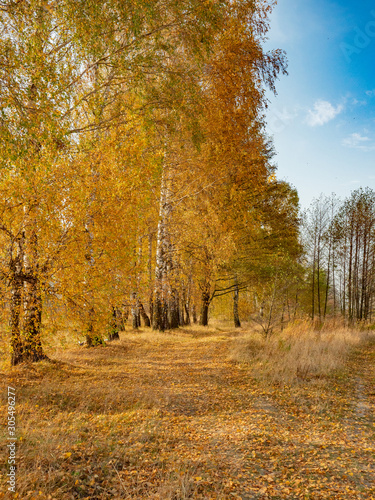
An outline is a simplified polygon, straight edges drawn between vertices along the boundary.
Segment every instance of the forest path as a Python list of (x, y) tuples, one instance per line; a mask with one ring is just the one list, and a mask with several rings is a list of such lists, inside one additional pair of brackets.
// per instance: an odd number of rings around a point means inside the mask
[(369, 344), (354, 354), (344, 371), (326, 379), (304, 381), (292, 387), (261, 384), (250, 376), (246, 367), (230, 361), (228, 354), (234, 333), (209, 329), (205, 330), (189, 328), (166, 334), (142, 333), (122, 334), (122, 339), (104, 348), (67, 350), (59, 354), (59, 361), (15, 368), (7, 381), (17, 388), (18, 484), (19, 498), (60, 499), (215, 499), (375, 499), (374, 432), (375, 343)]

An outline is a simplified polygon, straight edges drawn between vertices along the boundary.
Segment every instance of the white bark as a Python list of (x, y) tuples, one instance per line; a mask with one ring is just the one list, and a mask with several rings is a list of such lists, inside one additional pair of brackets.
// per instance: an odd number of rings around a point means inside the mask
[(154, 328), (162, 330), (166, 328), (165, 313), (166, 306), (168, 299), (168, 270), (170, 266), (170, 240), (169, 221), (172, 207), (171, 202), (170, 182), (168, 168), (164, 163), (162, 175), (160, 195), (159, 218), (157, 235), (156, 256), (155, 279), (155, 287), (154, 298), (155, 302), (154, 319)]

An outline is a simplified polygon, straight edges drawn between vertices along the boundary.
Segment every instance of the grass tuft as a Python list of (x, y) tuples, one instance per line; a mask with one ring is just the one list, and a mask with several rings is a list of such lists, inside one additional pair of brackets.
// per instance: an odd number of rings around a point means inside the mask
[(256, 331), (246, 331), (233, 342), (230, 354), (232, 360), (248, 364), (252, 374), (256, 378), (285, 384), (298, 383), (298, 381), (324, 377), (343, 366), (351, 350), (363, 344), (368, 340), (375, 337), (374, 333), (368, 330), (363, 330), (348, 328), (333, 322), (318, 329), (312, 327), (310, 321), (295, 323), (282, 332), (265, 339)]

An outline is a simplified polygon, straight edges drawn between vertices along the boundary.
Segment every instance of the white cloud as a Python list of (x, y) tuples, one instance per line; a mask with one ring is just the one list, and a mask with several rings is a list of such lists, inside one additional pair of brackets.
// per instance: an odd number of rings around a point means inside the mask
[(361, 100), (361, 101), (354, 98), (351, 103), (354, 106), (363, 106), (367, 105), (367, 101), (363, 100)]
[(366, 91), (366, 95), (370, 97), (374, 97), (375, 95), (375, 89), (371, 90)]
[(370, 138), (366, 136), (362, 136), (362, 135), (358, 133), (354, 133), (342, 140), (342, 145), (346, 147), (354, 149), (358, 149), (366, 152), (375, 150), (375, 142), (370, 139)]
[(321, 126), (327, 123), (335, 118), (339, 114), (343, 111), (344, 108), (343, 105), (339, 105), (335, 108), (329, 101), (319, 100), (315, 102), (313, 109), (308, 111), (306, 121), (308, 125), (313, 127), (317, 126)]

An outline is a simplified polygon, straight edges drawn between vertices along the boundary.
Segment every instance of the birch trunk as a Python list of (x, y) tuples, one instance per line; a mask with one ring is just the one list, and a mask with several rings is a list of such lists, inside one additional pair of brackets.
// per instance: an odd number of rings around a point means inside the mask
[(240, 328), (241, 324), (239, 316), (239, 310), (238, 306), (239, 302), (239, 288), (238, 283), (236, 280), (233, 298), (233, 308), (234, 324), (236, 328)]
[(185, 301), (184, 299), (185, 318), (185, 322), (186, 326), (191, 324), (190, 313), (190, 307), (192, 291), (192, 273), (190, 272), (188, 280), (188, 284), (186, 292)]
[(171, 210), (170, 196), (170, 192), (168, 184), (168, 180), (167, 167), (164, 165), (163, 169), (161, 187), (160, 198), (159, 219), (157, 235), (155, 276), (154, 302), (153, 329), (163, 331), (169, 327), (168, 316), (168, 280), (169, 250), (169, 218)]
[(11, 365), (14, 366), (23, 361), (23, 345), (21, 337), (20, 328), (21, 305), (22, 301), (22, 281), (17, 276), (13, 276), (10, 283), (11, 289), (10, 312), (11, 347)]
[(168, 308), (169, 310), (169, 324), (170, 328), (177, 328), (180, 324), (179, 300), (178, 293), (175, 288), (171, 291), (171, 295)]
[(149, 291), (149, 314), (150, 326), (149, 324), (150, 327), (153, 322), (153, 303), (152, 272), (152, 252), (153, 238), (153, 234), (150, 230), (148, 237), (148, 266), (147, 264), (148, 269)]
[(208, 324), (208, 313), (210, 301), (210, 289), (209, 284), (206, 283), (202, 291), (201, 300), (202, 300), (201, 307), (200, 325), (203, 326), (207, 326)]
[(15, 366), (23, 361), (23, 345), (20, 326), (21, 320), (22, 294), (23, 281), (21, 276), (23, 261), (23, 237), (17, 242), (17, 246), (16, 250), (17, 254), (14, 260), (11, 255), (11, 261), (10, 266), (11, 270), (10, 287), (11, 291), (10, 308), (11, 354), (11, 365)]
[(140, 325), (139, 302), (137, 296), (137, 295), (134, 291), (130, 296), (131, 307), (132, 325), (133, 329), (139, 329), (137, 328), (141, 326)]
[(314, 246), (313, 257), (312, 276), (312, 307), (311, 318), (312, 322), (314, 322), (315, 316), (315, 276), (316, 256), (316, 236), (314, 236)]
[(328, 302), (330, 283), (331, 266), (332, 246), (332, 237), (330, 233), (329, 238), (329, 244), (328, 255), (327, 266), (326, 287), (325, 293), (324, 310), (323, 315), (324, 319), (326, 318)]
[[(37, 210), (39, 199), (32, 197), (24, 208), (24, 225), (22, 234), (23, 246), (23, 277), (22, 281), (24, 314), (22, 330), (23, 336), (23, 349), (22, 360), (38, 361), (47, 358), (43, 351), (41, 338), (42, 299), (38, 260)], [(37, 96), (40, 83), (39, 76), (34, 73), (31, 77), (28, 95), (28, 118), (35, 132), (40, 133), (42, 127), (43, 119), (37, 104)], [(36, 54), (40, 54), (44, 51), (42, 32), (43, 32), (46, 12), (44, 0), (40, 0), (36, 5), (35, 15), (35, 30), (31, 37), (35, 44)], [(37, 140), (30, 138), (30, 150), (32, 161), (41, 162), (40, 149), (40, 144)], [(13, 298), (18, 301), (18, 290)], [(17, 306), (14, 312), (17, 316)], [(15, 315), (12, 319), (17, 322)], [(19, 285), (16, 278), (17, 289)]]
[(138, 302), (138, 307), (139, 313), (143, 320), (144, 324), (146, 327), (150, 327), (151, 325), (150, 319), (145, 310), (143, 305), (139, 300)]
[(168, 305), (168, 316), (169, 324), (170, 328), (174, 329), (179, 327), (181, 323), (180, 302), (180, 296), (178, 288), (178, 285), (180, 281), (179, 270), (179, 265), (178, 261), (175, 257), (175, 252), (173, 246), (170, 241), (168, 249), (168, 298), (169, 296)]
[(24, 336), (23, 349), (23, 354), (24, 358), (32, 361), (37, 361), (47, 358), (42, 349), (41, 336), (42, 300), (38, 261), (38, 240), (35, 228), (36, 223), (33, 216), (30, 222), (26, 225), (25, 238), (24, 264), (25, 276), (23, 285), (24, 303), (24, 317), (23, 332)]
[[(85, 307), (85, 316), (84, 320), (86, 325), (86, 344), (88, 348), (96, 345), (102, 343), (102, 339), (95, 334), (94, 327), (95, 308), (93, 302), (93, 295), (91, 279), (95, 263), (94, 255), (93, 242), (94, 237), (93, 234), (93, 228), (94, 222), (91, 214), (88, 214), (85, 225), (85, 230), (87, 238), (86, 243), (86, 254), (87, 270), (85, 278)], [(93, 193), (91, 196), (90, 204), (93, 202)]]
[(25, 296), (24, 334), (24, 356), (31, 361), (37, 361), (47, 358), (43, 351), (41, 340), (41, 329), (42, 307), (42, 300), (39, 280), (37, 276), (36, 278), (26, 285)]
[[(94, 241), (94, 225), (93, 206), (97, 197), (97, 184), (99, 175), (95, 161), (93, 158), (90, 168), (91, 172), (92, 186), (90, 194), (85, 224), (85, 230), (87, 234), (87, 246), (86, 261), (88, 265), (85, 280), (87, 284), (87, 288), (85, 292), (86, 298), (86, 342), (88, 347), (104, 344), (104, 340), (102, 336), (95, 327), (95, 301), (94, 296), (93, 281), (92, 277), (94, 273), (95, 262)], [(94, 87), (97, 89), (99, 85), (99, 68), (96, 64), (93, 69), (94, 75)], [(97, 120), (98, 124), (101, 120), (104, 109), (104, 104), (98, 109)], [(99, 141), (101, 133), (97, 130), (94, 134), (95, 140)]]
[(184, 304), (184, 324), (186, 325), (190, 325), (191, 323), (190, 317), (189, 304), (187, 300)]
[(193, 323), (196, 324), (197, 322), (197, 317), (196, 306), (194, 303), (192, 306), (192, 311)]
[(115, 340), (120, 338), (119, 336), (119, 332), (120, 324), (119, 326), (120, 320), (120, 312), (117, 307), (112, 306), (112, 312), (110, 324), (109, 340)]

